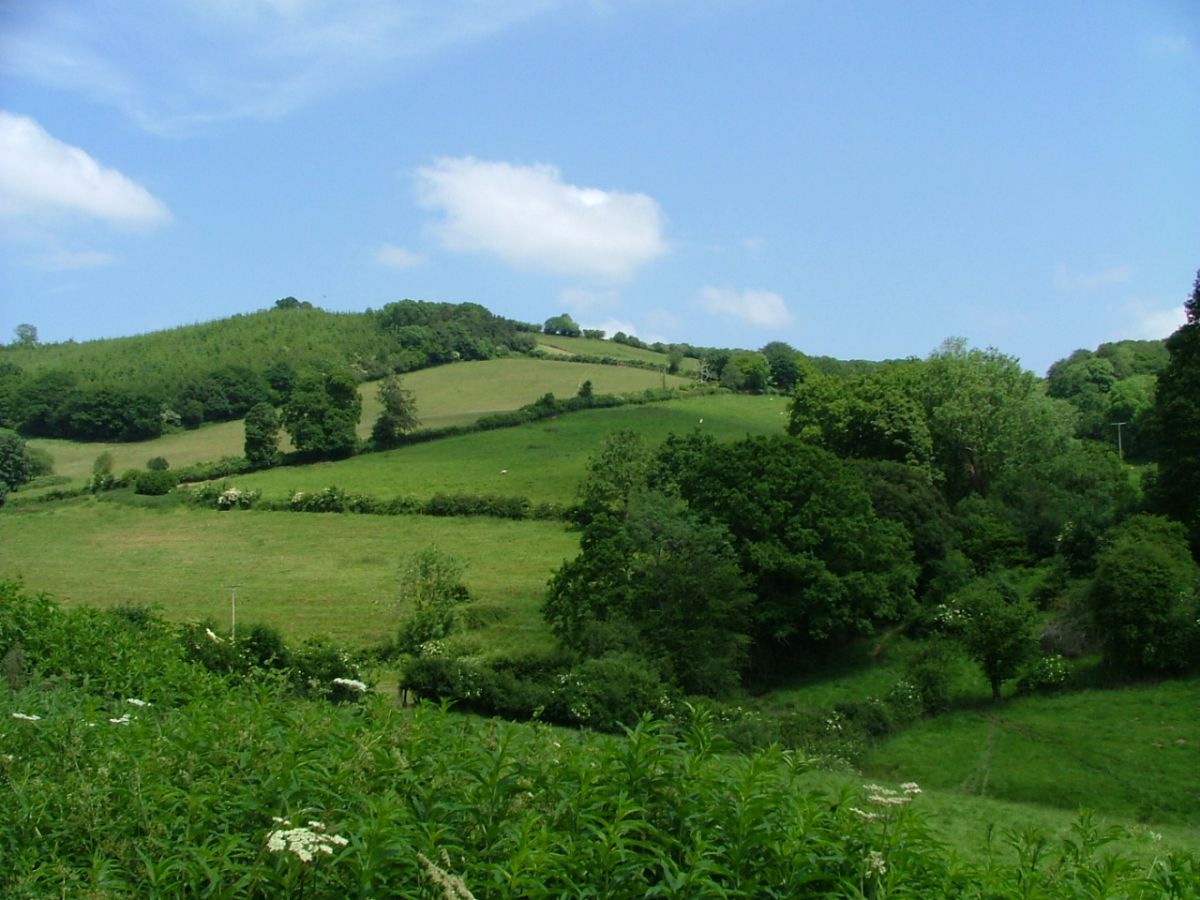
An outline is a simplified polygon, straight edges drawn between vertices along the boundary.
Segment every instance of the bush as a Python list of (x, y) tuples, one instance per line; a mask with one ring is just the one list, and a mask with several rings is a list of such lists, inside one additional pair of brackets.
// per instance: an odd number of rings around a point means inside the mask
[(154, 471), (167, 471), (170, 467), (168, 460), (165, 457), (157, 456), (148, 460), (146, 464), (147, 470)]
[(150, 470), (139, 473), (134, 484), (134, 492), (142, 495), (157, 496), (165, 495), (173, 490), (177, 482), (174, 474), (164, 469)]
[(622, 725), (631, 725), (648, 712), (654, 713), (668, 703), (671, 692), (657, 673), (653, 663), (643, 657), (627, 653), (615, 653), (584, 661), (559, 676), (551, 694), (547, 712), (548, 717), (556, 721), (611, 731)]
[(1021, 693), (1051, 693), (1062, 689), (1067, 685), (1071, 670), (1065, 658), (1057, 654), (1041, 657), (1028, 668), (1018, 679), (1017, 690)]

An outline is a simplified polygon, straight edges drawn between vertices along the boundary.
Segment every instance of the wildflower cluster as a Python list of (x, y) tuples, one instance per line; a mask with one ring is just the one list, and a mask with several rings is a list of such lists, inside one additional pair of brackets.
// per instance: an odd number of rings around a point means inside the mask
[(225, 510), (241, 508), (246, 509), (251, 508), (260, 495), (260, 491), (244, 491), (232, 486), (223, 490), (216, 498), (216, 505), (218, 509)]
[(365, 683), (359, 680), (355, 679), (340, 677), (332, 679), (333, 684), (361, 693), (367, 691), (368, 687)]
[(273, 817), (275, 823), (286, 827), (270, 831), (267, 840), (267, 849), (273, 852), (291, 852), (305, 863), (311, 862), (317, 854), (332, 855), (334, 847), (347, 845), (348, 840), (340, 835), (327, 833), (324, 824), (315, 820), (309, 820), (306, 827), (291, 827), (291, 823), (285, 819)]

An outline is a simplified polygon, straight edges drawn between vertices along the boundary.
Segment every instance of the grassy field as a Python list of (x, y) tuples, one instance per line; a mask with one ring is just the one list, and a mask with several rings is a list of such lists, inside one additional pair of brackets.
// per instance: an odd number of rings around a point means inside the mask
[[(538, 345), (547, 353), (605, 357), (643, 362), (665, 367), (668, 362), (668, 355), (651, 350), (634, 347), (609, 340), (597, 340), (585, 338), (543, 334), (537, 336)], [(684, 357), (680, 367), (682, 372), (695, 372), (698, 368), (699, 362), (696, 358)]]
[(310, 491), (330, 486), (383, 498), (408, 495), (425, 498), (439, 492), (525, 496), (534, 501), (572, 502), (588, 461), (605, 435), (623, 429), (633, 429), (656, 443), (671, 433), (687, 433), (697, 428), (722, 440), (783, 431), (786, 406), (785, 398), (736, 395), (708, 395), (656, 404), (583, 411), (523, 426), (460, 436), (345, 460), (298, 467), (283, 467), (239, 477), (233, 481), (240, 488), (262, 490), (266, 497), (287, 497), (297, 490)]
[(881, 777), (912, 779), (932, 787), (1019, 802), (1036, 803), (1070, 809), (1085, 806), (1139, 821), (1200, 826), (1200, 716), (1200, 679), (1112, 689), (1075, 692), (1052, 697), (1020, 697), (996, 707), (986, 703), (919, 723), (887, 740), (868, 757), (865, 770)]
[[(585, 380), (591, 380), (596, 393), (626, 393), (665, 386), (675, 387), (691, 382), (687, 379), (635, 368), (515, 358), (460, 363), (416, 371), (405, 376), (405, 386), (414, 393), (423, 428), (469, 423), (486, 414), (516, 409), (550, 392), (559, 397), (573, 396)], [(148, 459), (162, 455), (175, 467), (243, 454), (244, 429), (241, 420), (204, 426), (193, 431), (177, 432), (149, 441), (133, 443), (87, 443), (35, 438), (28, 443), (52, 454), (55, 474), (79, 483), (89, 478), (95, 458), (106, 451), (112, 454), (116, 474), (132, 468), (144, 468)], [(358, 429), (360, 437), (367, 437), (380, 410), (374, 382), (359, 386), (364, 406)], [(283, 449), (290, 449), (286, 433), (282, 434)]]
[[(415, 396), (418, 416), (425, 428), (470, 423), (487, 414), (512, 410), (535, 401), (549, 391), (561, 399), (574, 396), (584, 381), (591, 380), (595, 393), (623, 394), (653, 388), (682, 386), (693, 382), (689, 379), (631, 367), (561, 362), (515, 357), (484, 361), (463, 362), (413, 372), (404, 376), (404, 384)], [(359, 433), (367, 435), (380, 410), (374, 384), (366, 384), (362, 389), (364, 404)]]
[(23, 577), (29, 589), (47, 591), (66, 605), (81, 603), (99, 606), (156, 604), (174, 621), (198, 620), (210, 616), (227, 625), (230, 615), (230, 584), (238, 584), (238, 621), (268, 623), (295, 639), (324, 634), (358, 646), (380, 641), (393, 632), (399, 613), (393, 604), (400, 565), (410, 554), (433, 545), (467, 562), (466, 581), (475, 599), (468, 614), (482, 626), (472, 635), (480, 650), (523, 648), (550, 640), (538, 611), (548, 576), (577, 550), (577, 538), (557, 523), (507, 521), (488, 518), (453, 519), (281, 513), (200, 511), (176, 506), (160, 509), (131, 507), (110, 499), (89, 499), (0, 515), (0, 578)]

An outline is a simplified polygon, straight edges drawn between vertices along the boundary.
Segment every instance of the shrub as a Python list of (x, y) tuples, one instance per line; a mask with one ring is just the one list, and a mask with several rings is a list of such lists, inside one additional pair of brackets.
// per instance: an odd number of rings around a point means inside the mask
[(555, 721), (592, 727), (602, 730), (613, 730), (622, 725), (631, 725), (648, 712), (657, 712), (669, 697), (671, 692), (658, 675), (653, 664), (643, 657), (628, 653), (615, 653), (584, 661), (559, 676), (551, 694), (546, 714)]
[(134, 490), (137, 494), (153, 496), (159, 496), (167, 494), (175, 487), (177, 482), (174, 474), (164, 469), (144, 471), (138, 474), (134, 483)]
[(1065, 658), (1057, 654), (1039, 657), (1018, 679), (1017, 690), (1022, 693), (1050, 693), (1063, 689), (1068, 682), (1070, 675), (1070, 667)]
[(146, 464), (147, 470), (154, 471), (165, 471), (169, 469), (170, 465), (167, 459), (161, 456), (156, 456), (148, 460)]

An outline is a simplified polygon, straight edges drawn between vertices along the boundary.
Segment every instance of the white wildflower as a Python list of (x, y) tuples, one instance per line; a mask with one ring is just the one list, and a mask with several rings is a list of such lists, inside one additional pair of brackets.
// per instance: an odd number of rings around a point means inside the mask
[(915, 796), (921, 794), (922, 791), (918, 784), (914, 782), (907, 782), (900, 785), (904, 793), (910, 796)]
[(127, 698), (126, 702), (136, 707), (145, 707), (150, 705), (150, 703), (136, 698)]
[(886, 874), (887, 868), (885, 859), (881, 851), (871, 850), (866, 858), (865, 862), (868, 873), (880, 876)]
[[(334, 846), (345, 846), (349, 840), (339, 835), (326, 833), (324, 824), (317, 821), (309, 821), (308, 827), (277, 829), (269, 833), (266, 847), (273, 852), (291, 852), (305, 863), (311, 862), (317, 854), (332, 855)], [(277, 824), (288, 824), (287, 821), (272, 817)]]
[(333, 679), (333, 683), (353, 690), (359, 692), (364, 692), (368, 689), (366, 684), (359, 680), (339, 677)]
[(38, 721), (42, 718), (35, 714), (26, 714), (19, 712), (13, 712), (12, 717), (20, 720), (29, 721)]
[(109, 718), (108, 720), (111, 724), (118, 725), (126, 725), (130, 724), (130, 715), (126, 713), (119, 718)]
[(210, 640), (216, 643), (221, 643), (222, 639), (217, 635), (209, 628), (206, 627), (205, 630), (206, 634)]
[(864, 820), (868, 822), (876, 821), (881, 818), (879, 814), (865, 811), (856, 807), (850, 807), (850, 811), (856, 814)]

